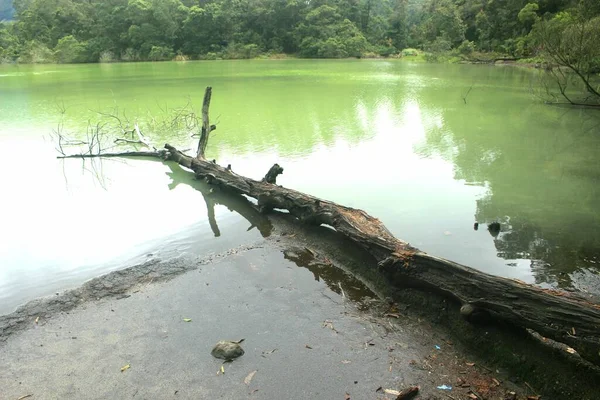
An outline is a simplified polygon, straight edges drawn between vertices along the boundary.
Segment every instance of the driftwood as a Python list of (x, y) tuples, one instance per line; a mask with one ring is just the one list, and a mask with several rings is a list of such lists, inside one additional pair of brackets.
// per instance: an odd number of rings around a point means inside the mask
[(360, 210), (347, 207), (273, 184), (244, 177), (212, 162), (187, 156), (168, 144), (164, 147), (170, 152), (169, 158), (194, 171), (197, 178), (204, 179), (210, 184), (256, 199), (262, 213), (275, 209), (286, 209), (302, 223), (330, 226), (363, 248), (374, 257), (383, 273), (396, 284), (432, 291), (456, 300), (463, 305), (461, 312), (468, 320), (475, 315), (487, 314), (491, 318), (508, 322), (516, 326), (531, 329), (546, 337), (571, 346), (584, 358), (600, 366), (600, 306), (562, 292), (538, 288), (519, 281), (490, 275), (450, 261), (427, 254), (394, 237), (380, 221)]
[(600, 306), (577, 296), (563, 292), (539, 288), (519, 281), (490, 275), (468, 267), (425, 253), (394, 237), (380, 221), (361, 210), (347, 207), (274, 184), (276, 176), (284, 170), (279, 165), (275, 164), (261, 181), (239, 175), (231, 170), (231, 166), (223, 167), (203, 157), (210, 131), (208, 123), (208, 103), (210, 99), (210, 87), (205, 97), (206, 117), (203, 125), (208, 127), (203, 136), (196, 157), (188, 156), (169, 144), (160, 152), (143, 154), (175, 162), (192, 170), (197, 178), (228, 191), (256, 199), (261, 212), (265, 213), (275, 209), (285, 209), (302, 223), (330, 226), (369, 253), (377, 261), (379, 270), (393, 283), (398, 286), (417, 288), (437, 293), (462, 304), (461, 313), (467, 320), (475, 321), (476, 317), (484, 316), (488, 319), (503, 321), (519, 327), (533, 330), (543, 336), (572, 347), (585, 359), (600, 366)]

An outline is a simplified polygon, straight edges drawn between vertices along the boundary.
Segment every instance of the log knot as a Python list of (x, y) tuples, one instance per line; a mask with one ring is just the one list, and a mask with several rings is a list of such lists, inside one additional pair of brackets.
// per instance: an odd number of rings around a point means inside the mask
[(276, 163), (269, 170), (265, 176), (262, 181), (265, 182), (272, 184), (276, 184), (276, 180), (277, 176), (283, 173), (284, 169)]
[(413, 257), (415, 253), (412, 249), (397, 248), (396, 251), (393, 252), (387, 257), (378, 263), (379, 267), (387, 267), (398, 264), (408, 269), (411, 265), (412, 256)]

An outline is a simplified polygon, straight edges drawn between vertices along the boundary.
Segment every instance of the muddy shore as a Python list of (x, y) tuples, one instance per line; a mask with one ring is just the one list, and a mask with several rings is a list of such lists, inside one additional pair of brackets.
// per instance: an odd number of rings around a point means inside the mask
[[(218, 253), (164, 260), (155, 259), (96, 278), (78, 288), (30, 302), (11, 314), (0, 317), (0, 389), (0, 399), (17, 399), (30, 394), (32, 399), (225, 398), (394, 399), (395, 395), (384, 390), (398, 390), (419, 385), (421, 399), (520, 399), (541, 395), (543, 399), (598, 399), (598, 372), (569, 358), (559, 350), (552, 351), (524, 333), (512, 331), (509, 327), (474, 326), (460, 319), (457, 306), (429, 294), (393, 287), (383, 280), (369, 258), (327, 228), (300, 227), (284, 215), (269, 217), (270, 231), (263, 239)], [(243, 340), (244, 355), (230, 364), (209, 355), (213, 345), (221, 339)]]

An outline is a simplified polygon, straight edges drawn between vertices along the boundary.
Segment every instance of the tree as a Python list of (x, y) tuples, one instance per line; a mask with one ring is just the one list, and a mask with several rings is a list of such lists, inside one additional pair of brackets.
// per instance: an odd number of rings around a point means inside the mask
[(403, 49), (409, 46), (409, 32), (408, 13), (407, 8), (408, 4), (407, 0), (395, 0), (393, 4), (393, 10), (390, 14), (389, 21), (389, 26), (387, 34), (395, 48), (399, 50)]
[[(568, 12), (587, 22), (600, 14), (600, 2), (595, 0), (284, 0), (14, 0), (15, 22), (8, 28), (4, 27), (2, 35), (14, 37), (9, 52), (4, 44), (2, 58), (28, 60), (32, 54), (48, 54), (40, 49), (56, 49), (61, 40), (68, 37), (60, 46), (61, 54), (66, 52), (66, 43), (85, 45), (85, 50), (77, 56), (86, 61), (168, 59), (171, 53), (193, 58), (246, 58), (265, 52), (292, 53), (307, 57), (357, 57), (368, 52), (388, 56), (408, 47), (456, 50), (466, 39), (469, 45), (460, 51), (482, 50), (509, 53), (516, 56), (529, 56), (536, 50), (530, 32), (542, 15), (548, 21), (560, 12)], [(7, 0), (0, 0), (0, 18), (8, 13)], [(577, 1), (577, 12), (569, 11)]]
[(355, 24), (348, 19), (343, 19), (337, 8), (326, 5), (323, 5), (308, 13), (305, 19), (305, 23), (300, 26), (297, 31), (299, 35), (303, 38), (300, 45), (300, 54), (305, 57), (330, 58), (359, 57), (368, 49), (368, 43), (366, 39)]
[[(581, 12), (574, 14), (567, 12), (561, 12), (551, 19), (538, 21), (535, 25), (533, 34), (540, 48), (540, 53), (549, 63), (548, 71), (554, 78), (559, 87), (561, 95), (571, 104), (587, 104), (592, 103), (600, 105), (600, 88), (592, 83), (593, 76), (600, 71), (600, 15), (587, 20), (587, 13)], [(566, 90), (573, 76), (584, 86), (587, 97), (580, 101), (572, 100)]]
[(539, 5), (536, 3), (528, 3), (519, 11), (518, 16), (519, 21), (530, 30), (533, 25), (539, 18), (537, 12), (539, 9)]
[(10, 23), (0, 22), (0, 63), (9, 62), (13, 62), (18, 56), (18, 42), (17, 38), (13, 33), (13, 28), (14, 24)]
[(52, 51), (44, 44), (40, 42), (33, 40), (25, 43), (20, 49), (19, 56), (17, 61), (21, 63), (34, 64), (50, 63), (54, 62), (54, 56)]
[(58, 41), (58, 43), (54, 50), (55, 52), (56, 60), (60, 63), (78, 63), (86, 61), (85, 54), (86, 48), (85, 43), (81, 43), (71, 35), (64, 37)]
[(210, 52), (220, 51), (227, 47), (229, 35), (228, 26), (230, 25), (227, 14), (222, 8), (220, 4), (214, 3), (207, 3), (204, 8), (196, 6), (190, 8), (184, 21), (181, 34), (183, 43), (182, 50), (185, 54), (196, 56)]
[(172, 49), (168, 47), (156, 46), (152, 46), (152, 47), (147, 58), (151, 61), (165, 61), (173, 59), (175, 54)]
[(434, 42), (438, 37), (449, 42), (453, 47), (459, 45), (465, 38), (465, 32), (466, 28), (461, 18), (458, 8), (454, 2), (450, 0), (431, 0), (425, 7), (428, 15), (421, 25), (423, 39), (428, 42)]

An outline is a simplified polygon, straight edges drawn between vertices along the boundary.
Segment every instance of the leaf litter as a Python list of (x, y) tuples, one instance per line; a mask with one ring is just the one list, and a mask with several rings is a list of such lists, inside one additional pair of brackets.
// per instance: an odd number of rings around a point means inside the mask
[(254, 370), (248, 374), (244, 380), (244, 383), (247, 385), (249, 385), (251, 382), (254, 376), (257, 372), (257, 370)]

